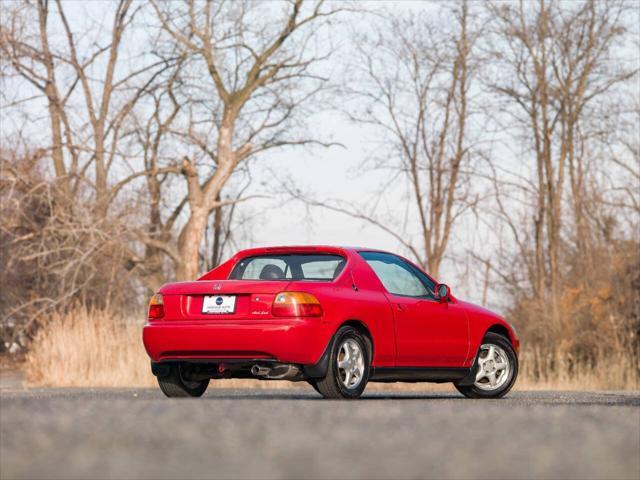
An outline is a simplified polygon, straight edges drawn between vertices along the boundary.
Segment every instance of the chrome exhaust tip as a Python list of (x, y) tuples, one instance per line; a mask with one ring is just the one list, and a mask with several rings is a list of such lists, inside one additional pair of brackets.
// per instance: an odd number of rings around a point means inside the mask
[(265, 367), (256, 364), (251, 367), (251, 372), (253, 376), (267, 377), (272, 369)]
[(256, 364), (251, 367), (251, 373), (252, 375), (268, 379), (276, 380), (285, 379), (293, 379), (298, 377), (300, 373), (299, 367), (289, 364), (276, 364), (272, 366), (263, 366)]

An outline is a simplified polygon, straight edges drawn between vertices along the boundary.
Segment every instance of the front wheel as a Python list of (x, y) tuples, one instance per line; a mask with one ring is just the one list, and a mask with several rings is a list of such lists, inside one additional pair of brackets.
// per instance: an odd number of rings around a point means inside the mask
[(368, 383), (370, 362), (367, 347), (367, 341), (361, 333), (349, 326), (340, 328), (334, 337), (331, 349), (327, 374), (324, 378), (312, 380), (314, 388), (325, 398), (338, 399), (354, 399), (360, 397)]
[(471, 398), (500, 398), (510, 391), (516, 380), (518, 372), (518, 358), (509, 341), (503, 336), (491, 332), (486, 334), (479, 349), (476, 363), (475, 382), (467, 386), (455, 385), (456, 389), (465, 396)]
[(199, 397), (203, 395), (207, 388), (209, 383), (209, 379), (196, 381), (189, 380), (186, 376), (183, 367), (179, 364), (171, 366), (170, 373), (166, 376), (157, 378), (161, 391), (168, 397)]

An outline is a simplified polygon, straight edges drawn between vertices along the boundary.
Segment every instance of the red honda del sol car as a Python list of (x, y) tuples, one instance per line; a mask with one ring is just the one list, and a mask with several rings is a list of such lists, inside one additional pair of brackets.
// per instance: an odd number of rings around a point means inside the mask
[(368, 382), (451, 382), (463, 395), (473, 398), (495, 398), (504, 396), (512, 387), (517, 377), (519, 341), (512, 326), (495, 313), (454, 297), (448, 286), (438, 283), (420, 268), (401, 256), (373, 249), (318, 246), (257, 248), (243, 251), (195, 281), (165, 284), (152, 299), (143, 335), (144, 345), (151, 359), (151, 368), (163, 392), (170, 397), (197, 397), (204, 393), (211, 379), (236, 378), (306, 381), (325, 398), (359, 398)]

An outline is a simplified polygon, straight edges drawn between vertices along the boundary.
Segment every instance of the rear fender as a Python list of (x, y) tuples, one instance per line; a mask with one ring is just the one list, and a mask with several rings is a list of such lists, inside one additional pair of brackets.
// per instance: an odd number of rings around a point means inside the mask
[[(372, 361), (374, 348), (372, 339), (371, 338), (371, 334), (367, 326), (361, 322), (352, 320), (341, 323), (333, 333), (324, 351), (319, 360), (315, 364), (303, 366), (303, 370), (306, 376), (310, 378), (324, 378), (327, 374), (329, 366), (330, 356), (336, 337), (335, 335), (340, 328), (351, 325), (355, 328), (363, 328), (366, 330), (369, 341), (369, 353), (368, 351), (370, 363)], [(355, 322), (358, 323), (358, 327), (352, 324)]]

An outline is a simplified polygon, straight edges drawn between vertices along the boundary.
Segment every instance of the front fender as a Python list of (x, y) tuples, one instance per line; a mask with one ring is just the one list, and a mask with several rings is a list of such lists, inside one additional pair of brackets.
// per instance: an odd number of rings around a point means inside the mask
[(519, 353), (520, 343), (515, 331), (511, 325), (499, 315), (485, 308), (466, 302), (459, 302), (462, 303), (467, 313), (469, 321), (469, 327), (470, 353), (475, 357), (483, 339), (487, 332), (492, 329), (498, 333), (505, 333), (517, 354)]

